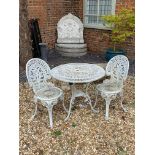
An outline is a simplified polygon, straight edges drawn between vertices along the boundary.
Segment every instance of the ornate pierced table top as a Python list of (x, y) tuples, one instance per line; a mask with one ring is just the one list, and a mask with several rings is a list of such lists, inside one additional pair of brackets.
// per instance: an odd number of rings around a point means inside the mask
[(83, 83), (92, 82), (97, 80), (105, 76), (105, 70), (101, 67), (95, 64), (81, 63), (71, 63), (62, 65), (56, 67), (51, 70), (51, 76), (56, 79), (62, 81), (72, 83)]

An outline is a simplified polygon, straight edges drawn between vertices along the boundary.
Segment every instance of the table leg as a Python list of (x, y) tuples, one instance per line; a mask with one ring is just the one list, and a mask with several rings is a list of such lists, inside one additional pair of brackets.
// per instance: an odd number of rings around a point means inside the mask
[(100, 112), (99, 111), (94, 109), (92, 105), (91, 99), (88, 93), (88, 88), (90, 85), (90, 83), (87, 83), (86, 86), (86, 90), (85, 97), (88, 102), (88, 103), (90, 106), (92, 111), (96, 113)]
[(66, 122), (69, 118), (71, 113), (72, 105), (73, 104), (74, 104), (75, 97), (75, 93), (76, 89), (74, 84), (70, 83), (71, 89), (71, 98), (69, 108), (68, 114), (66, 118), (65, 119)]
[(92, 111), (96, 113), (100, 112), (96, 110), (95, 110), (92, 105), (91, 99), (88, 93), (88, 88), (90, 84), (91, 83), (86, 84), (86, 92), (84, 93), (83, 91), (79, 90), (76, 89), (75, 84), (71, 83), (70, 82), (71, 90), (71, 98), (69, 108), (67, 117), (65, 119), (66, 122), (69, 118), (71, 113), (72, 106), (74, 103), (75, 98), (78, 97), (82, 96), (85, 97), (85, 101), (88, 101), (88, 103), (90, 106)]

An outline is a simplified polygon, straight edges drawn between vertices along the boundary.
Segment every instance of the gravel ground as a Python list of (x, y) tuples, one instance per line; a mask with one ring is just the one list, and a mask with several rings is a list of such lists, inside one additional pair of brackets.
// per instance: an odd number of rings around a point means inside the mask
[[(27, 82), (21, 82), (19, 86), (20, 98), (19, 97), (20, 102), (19, 106), (20, 118), (19, 130), (20, 138), (19, 147), (20, 155), (134, 155), (135, 145), (134, 135), (135, 125), (134, 119), (135, 115), (134, 105), (135, 99), (135, 92), (134, 88), (135, 84), (135, 80), (134, 76), (128, 76), (125, 87), (124, 97), (124, 105), (128, 107), (128, 111), (126, 114), (121, 108), (119, 102), (119, 98), (112, 102), (109, 113), (110, 119), (106, 122), (103, 116), (103, 111), (105, 114), (105, 103), (101, 97), (99, 97), (98, 102), (96, 108), (99, 108), (100, 113), (96, 114), (91, 111), (89, 106), (82, 108), (79, 105), (83, 103), (84, 99), (82, 98), (77, 98), (76, 101), (77, 103), (73, 109), (73, 112), (70, 118), (66, 123), (64, 120), (67, 115), (63, 109), (61, 101), (53, 108), (54, 125), (53, 129), (49, 129), (49, 119), (47, 109), (40, 104), (39, 105), (38, 113), (32, 122), (28, 122), (34, 110), (34, 105), (32, 100), (33, 96), (33, 92), (29, 87)], [(70, 96), (70, 90), (65, 90), (65, 100), (66, 106), (69, 102)], [(92, 101), (95, 101), (94, 90), (92, 86), (89, 91), (91, 95)], [(55, 81), (56, 86), (61, 87), (61, 83)], [(93, 86), (102, 81), (98, 81), (94, 83), (91, 85)], [(79, 87), (83, 87), (80, 84)]]

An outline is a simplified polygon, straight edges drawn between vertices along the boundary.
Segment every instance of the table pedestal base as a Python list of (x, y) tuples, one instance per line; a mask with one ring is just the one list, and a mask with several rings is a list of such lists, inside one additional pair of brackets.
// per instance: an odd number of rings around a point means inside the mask
[(71, 92), (72, 94), (70, 102), (68, 114), (66, 118), (65, 119), (66, 122), (69, 118), (71, 113), (72, 105), (74, 105), (74, 101), (76, 97), (81, 97), (81, 96), (85, 98), (85, 102), (89, 102), (86, 104), (89, 104), (91, 108), (91, 110), (96, 113), (99, 112), (93, 108), (90, 97), (87, 91), (88, 89), (89, 84), (90, 83), (86, 84), (86, 92), (84, 92), (80, 90), (76, 89), (75, 84), (70, 84), (71, 88)]

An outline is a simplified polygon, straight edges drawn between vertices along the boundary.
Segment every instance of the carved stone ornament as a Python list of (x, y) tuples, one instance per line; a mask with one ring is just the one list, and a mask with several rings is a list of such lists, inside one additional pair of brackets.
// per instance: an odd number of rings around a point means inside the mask
[(84, 43), (83, 36), (83, 25), (79, 18), (75, 16), (70, 13), (67, 15), (63, 16), (60, 20), (57, 25), (57, 29), (58, 35), (57, 43)]

